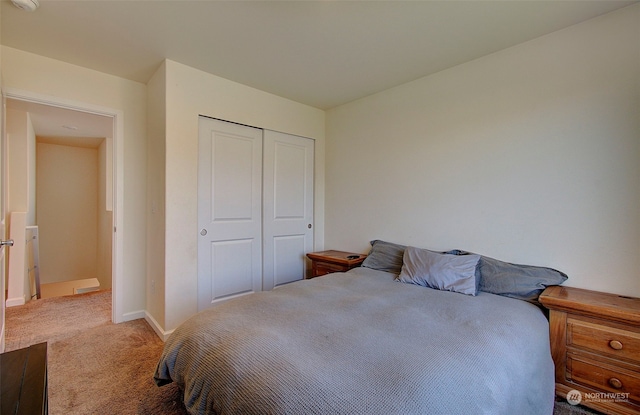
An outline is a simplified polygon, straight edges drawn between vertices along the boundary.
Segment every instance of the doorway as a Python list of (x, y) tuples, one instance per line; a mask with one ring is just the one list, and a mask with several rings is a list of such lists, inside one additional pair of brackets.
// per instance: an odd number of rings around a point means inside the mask
[[(63, 137), (44, 135), (39, 131), (38, 116), (34, 115), (33, 121), (36, 126), (36, 197), (37, 203), (35, 224), (38, 228), (39, 273), (41, 285), (41, 298), (45, 298), (98, 290), (112, 289), (111, 261), (112, 219), (112, 208), (106, 204), (107, 183), (106, 179), (108, 144), (106, 137)], [(110, 125), (105, 133), (113, 134)]]
[[(107, 283), (100, 285), (112, 289), (112, 321), (116, 323), (123, 321), (121, 309), (122, 296), (121, 271), (122, 232), (117, 232), (121, 218), (117, 213), (122, 201), (122, 156), (118, 157), (122, 150), (122, 113), (117, 110), (96, 107), (88, 104), (73, 102), (62, 99), (40, 96), (25, 91), (4, 91), (7, 112), (14, 111), (26, 113), (33, 128), (34, 141), (32, 153), (35, 158), (35, 146), (42, 146), (48, 162), (57, 159), (58, 167), (48, 172), (59, 170), (61, 160), (59, 156), (66, 157), (66, 163), (81, 164), (87, 157), (78, 155), (85, 152), (94, 153), (96, 161), (95, 204), (101, 207), (95, 210), (95, 218), (91, 226), (95, 228), (94, 235), (103, 234), (96, 241), (92, 241), (88, 244), (95, 248), (95, 260), (101, 262), (101, 280)], [(69, 228), (66, 232), (57, 229), (53, 238), (71, 239), (76, 245), (85, 243), (82, 235)], [(28, 184), (29, 194), (26, 209), (34, 217), (36, 196), (34, 183)], [(57, 272), (54, 279), (66, 279)], [(43, 284), (48, 281), (46, 275), (41, 274)], [(44, 235), (40, 229), (40, 241), (43, 242)], [(43, 246), (40, 246), (40, 257), (43, 258)], [(34, 181), (27, 173), (27, 181)], [(46, 265), (40, 270), (47, 271)], [(29, 171), (35, 171), (32, 165)]]

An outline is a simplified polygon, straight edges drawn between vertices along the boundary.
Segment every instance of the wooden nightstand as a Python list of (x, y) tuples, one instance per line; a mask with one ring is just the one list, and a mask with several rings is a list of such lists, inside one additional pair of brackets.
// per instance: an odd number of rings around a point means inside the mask
[(555, 365), (556, 395), (566, 398), (569, 391), (576, 390), (581, 392), (581, 404), (609, 414), (640, 414), (640, 299), (568, 287), (553, 286), (546, 289), (538, 299), (549, 310), (551, 351)]
[(312, 276), (311, 278), (324, 275), (335, 272), (345, 272), (351, 269), (359, 266), (363, 262), (367, 255), (341, 251), (331, 250), (318, 252), (308, 253), (307, 256), (312, 262)]

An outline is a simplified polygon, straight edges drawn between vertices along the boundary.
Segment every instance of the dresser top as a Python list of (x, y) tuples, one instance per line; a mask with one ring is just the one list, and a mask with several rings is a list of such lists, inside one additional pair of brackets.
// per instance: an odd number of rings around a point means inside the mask
[(560, 286), (550, 286), (540, 295), (539, 300), (545, 307), (551, 310), (557, 310), (579, 314), (611, 319), (633, 324), (640, 324), (640, 298), (630, 297), (615, 294), (605, 293), (577, 288)]

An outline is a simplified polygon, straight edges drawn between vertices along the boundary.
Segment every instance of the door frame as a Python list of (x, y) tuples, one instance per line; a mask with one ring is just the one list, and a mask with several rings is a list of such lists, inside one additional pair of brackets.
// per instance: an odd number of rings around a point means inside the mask
[[(0, 116), (0, 239), (4, 240), (7, 238), (6, 227), (6, 219), (8, 187), (7, 178), (7, 159), (6, 155), (8, 146), (6, 144), (7, 139), (6, 134), (6, 100), (2, 91), (0, 96), (2, 106)], [(4, 246), (0, 246), (0, 292), (2, 296), (0, 300), (0, 353), (5, 353), (5, 315), (6, 311), (5, 290), (6, 273), (7, 269), (6, 264), (7, 253), (8, 249)]]
[(111, 117), (113, 121), (112, 154), (112, 180), (113, 186), (112, 202), (113, 224), (114, 228), (112, 240), (112, 322), (117, 323), (125, 321), (123, 313), (123, 266), (124, 238), (123, 213), (124, 187), (123, 183), (124, 173), (124, 114), (122, 110), (89, 104), (54, 96), (50, 96), (12, 88), (2, 88), (3, 98), (23, 101), (102, 116)]

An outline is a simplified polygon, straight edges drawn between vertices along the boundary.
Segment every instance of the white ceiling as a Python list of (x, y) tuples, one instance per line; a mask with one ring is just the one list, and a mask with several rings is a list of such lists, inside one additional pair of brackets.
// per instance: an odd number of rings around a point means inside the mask
[(1, 0), (1, 43), (5, 45), (140, 82), (145, 83), (165, 58), (299, 102), (323, 109), (327, 109), (526, 41), (637, 2), (608, 0), (532, 1), (268, 1), (154, 0), (131, 1), (113, 0), (40, 0), (40, 8), (31, 13), (17, 9), (7, 0)]

